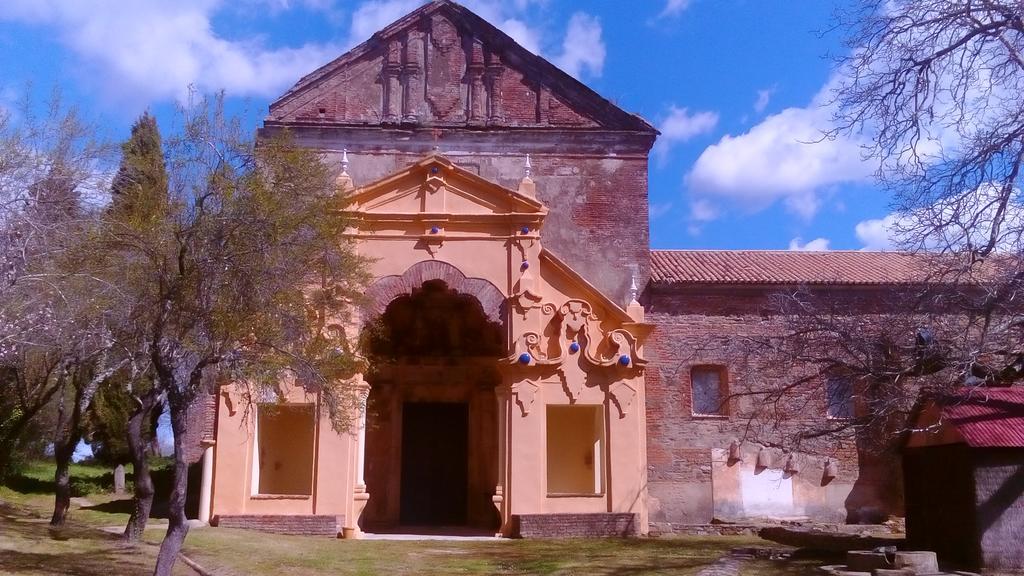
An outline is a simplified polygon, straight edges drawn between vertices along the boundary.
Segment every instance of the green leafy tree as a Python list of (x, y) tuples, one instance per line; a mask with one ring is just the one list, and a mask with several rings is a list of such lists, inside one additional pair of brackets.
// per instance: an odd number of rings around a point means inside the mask
[(164, 393), (155, 385), (147, 324), (147, 305), (152, 303), (147, 294), (132, 290), (140, 287), (139, 277), (120, 277), (118, 267), (133, 261), (117, 262), (120, 257), (137, 259), (140, 255), (127, 247), (134, 244), (134, 250), (149, 251), (145, 258), (171, 258), (163, 244), (172, 228), (178, 206), (172, 205), (161, 135), (155, 118), (146, 112), (133, 124), (130, 136), (123, 144), (121, 163), (111, 186), (111, 201), (104, 218), (101, 250), (112, 249), (97, 266), (115, 284), (124, 288), (128, 320), (119, 328), (117, 339), (136, 361), (134, 372), (104, 393), (105, 404), (96, 414), (101, 449), (113, 449), (111, 456), (132, 462), (134, 479), (133, 510), (125, 529), (124, 538), (129, 541), (138, 541), (143, 534), (152, 506), (155, 490), (149, 467), (149, 449), (154, 433), (153, 423), (160, 410)]
[(315, 152), (296, 147), (286, 139), (256, 142), (244, 135), (236, 122), (224, 116), (220, 99), (206, 99), (184, 110), (183, 132), (164, 141), (170, 200), (149, 218), (122, 217), (113, 208), (98, 252), (109, 262), (101, 267), (107, 281), (130, 296), (131, 340), (151, 364), (154, 394), (165, 394), (174, 436), (174, 481), (169, 500), (169, 525), (158, 558), (155, 574), (170, 574), (188, 530), (184, 511), (188, 465), (198, 454), (190, 442), (188, 411), (198, 397), (211, 393), (212, 382), (225, 379), (255, 386), (273, 386), (285, 375), (294, 375), (301, 384), (320, 395), (336, 427), (346, 429), (357, 412), (357, 397), (343, 382), (358, 368), (344, 332), (352, 306), (360, 298), (366, 279), (365, 264), (342, 234), (345, 227), (329, 171)]

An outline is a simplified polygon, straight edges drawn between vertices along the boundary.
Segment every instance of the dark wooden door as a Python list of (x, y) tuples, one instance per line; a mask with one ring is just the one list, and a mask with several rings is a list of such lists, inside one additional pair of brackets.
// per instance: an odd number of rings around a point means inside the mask
[(466, 524), (468, 473), (468, 403), (407, 402), (403, 404), (402, 429), (400, 518), (403, 525), (457, 526)]

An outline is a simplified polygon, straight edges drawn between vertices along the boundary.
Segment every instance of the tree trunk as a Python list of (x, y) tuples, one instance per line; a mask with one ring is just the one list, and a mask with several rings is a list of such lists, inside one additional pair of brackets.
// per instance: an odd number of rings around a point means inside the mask
[(154, 390), (149, 392), (139, 401), (136, 410), (128, 420), (128, 445), (133, 467), (134, 487), (133, 510), (123, 534), (123, 539), (130, 542), (141, 541), (152, 507), (155, 491), (148, 463), (148, 443), (145, 438), (143, 432), (150, 419), (150, 414), (159, 403), (159, 394)]
[(117, 368), (107, 368), (105, 352), (96, 366), (100, 370), (83, 382), (79, 379), (84, 375), (81, 370), (77, 371), (71, 380), (75, 394), (73, 407), (68, 415), (62, 398), (60, 407), (57, 432), (54, 449), (56, 462), (55, 479), (55, 505), (50, 524), (55, 527), (64, 526), (70, 505), (71, 498), (70, 475), (70, 463), (82, 435), (82, 421), (91, 404), (98, 388)]
[(188, 411), (188, 402), (173, 398), (169, 403), (171, 422), (174, 435), (174, 479), (169, 501), (168, 528), (159, 550), (154, 576), (172, 576), (173, 568), (188, 532), (188, 526), (185, 511), (185, 502), (187, 494), (188, 474), (188, 464), (186, 450), (186, 434)]
[(58, 407), (58, 415), (54, 435), (54, 452), (55, 466), (54, 479), (55, 489), (54, 508), (50, 523), (51, 526), (59, 527), (64, 525), (70, 504), (70, 478), (69, 467), (73, 448), (67, 449), (75, 433), (69, 423), (71, 418), (66, 408), (66, 399), (62, 385)]
[(65, 524), (71, 501), (70, 470), (70, 465), (74, 451), (81, 437), (77, 430), (77, 426), (72, 423), (73, 428), (69, 429), (63, 440), (57, 442), (54, 448), (56, 465), (55, 474), (55, 499), (54, 508), (50, 523), (54, 527), (61, 527)]

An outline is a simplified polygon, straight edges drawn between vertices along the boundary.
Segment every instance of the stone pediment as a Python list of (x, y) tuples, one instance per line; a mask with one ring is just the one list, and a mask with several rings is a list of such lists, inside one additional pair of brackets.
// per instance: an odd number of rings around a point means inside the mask
[(538, 223), (548, 212), (541, 202), (522, 193), (502, 187), (458, 166), (442, 155), (431, 155), (399, 172), (355, 190), (346, 199), (346, 211), (362, 220), (432, 217), (448, 220), (459, 219), (482, 220), (515, 218), (525, 223)]
[(433, 0), (371, 36), (369, 40), (303, 78), (271, 106), (267, 124), (361, 125), (459, 127), (552, 127), (617, 130), (656, 133), (655, 129), (640, 117), (624, 111), (539, 56), (529, 52), (504, 33), (464, 7), (450, 0)]

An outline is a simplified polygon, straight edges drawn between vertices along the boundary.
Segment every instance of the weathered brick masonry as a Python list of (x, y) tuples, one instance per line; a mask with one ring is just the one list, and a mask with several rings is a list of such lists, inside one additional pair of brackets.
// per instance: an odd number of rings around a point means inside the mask
[(294, 535), (307, 535), (336, 536), (341, 532), (341, 528), (344, 522), (343, 517), (331, 515), (225, 515), (214, 518), (214, 524), (219, 527), (251, 529), (265, 532)]
[[(782, 328), (780, 319), (772, 314), (771, 296), (790, 287), (774, 285), (759, 286), (690, 284), (653, 285), (644, 296), (647, 318), (655, 327), (646, 352), (650, 361), (647, 379), (648, 471), (652, 530), (667, 531), (680, 530), (684, 524), (708, 523), (714, 519), (742, 520), (746, 515), (730, 507), (723, 489), (713, 481), (713, 450), (727, 451), (731, 443), (749, 437), (748, 419), (755, 397), (730, 399), (726, 416), (694, 416), (690, 376), (693, 366), (711, 365), (724, 367), (728, 374), (728, 387), (731, 392), (766, 386), (792, 376), (799, 367), (775, 366), (753, 352), (745, 343), (777, 333)], [(812, 520), (845, 521), (868, 521), (891, 512), (899, 512), (898, 483), (891, 476), (891, 464), (872, 469), (852, 445), (840, 448), (834, 456), (838, 461), (838, 475), (829, 487), (820, 486), (822, 459), (807, 457), (804, 474), (794, 475), (794, 495), (806, 495), (808, 504), (801, 511)], [(793, 414), (779, 424), (778, 436), (821, 425), (826, 416), (824, 395), (805, 404), (804, 398), (792, 398)], [(869, 313), (880, 288), (833, 290), (830, 297), (847, 300), (854, 307)], [(746, 459), (754, 458), (758, 445), (743, 444)], [(783, 454), (774, 451), (772, 467), (782, 468)], [(719, 518), (716, 514), (716, 500), (718, 513), (730, 513), (731, 517)]]
[(628, 513), (578, 513), (572, 514), (565, 513), (561, 514), (535, 514), (513, 515), (515, 537), (535, 538), (612, 537), (633, 536), (637, 534), (636, 515)]

